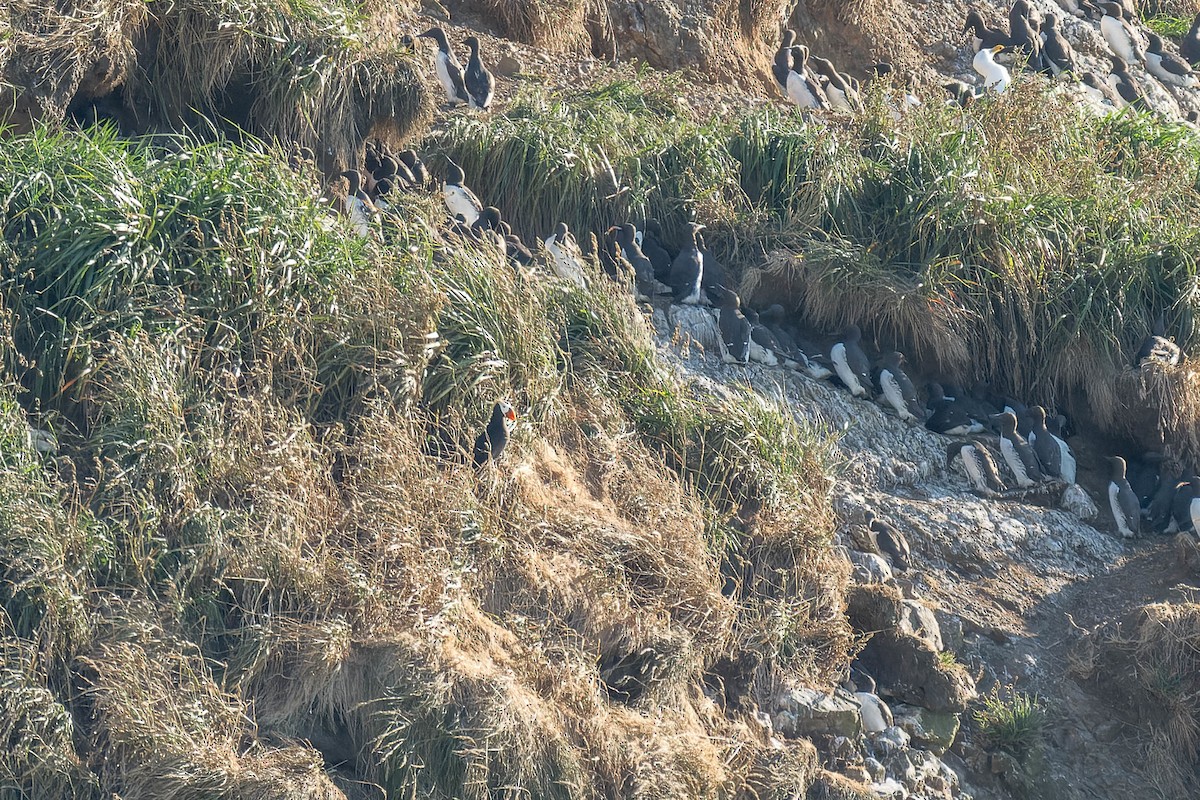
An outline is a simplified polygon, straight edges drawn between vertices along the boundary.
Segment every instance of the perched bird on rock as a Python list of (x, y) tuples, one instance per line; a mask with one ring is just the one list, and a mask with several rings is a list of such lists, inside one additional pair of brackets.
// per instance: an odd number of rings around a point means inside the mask
[(925, 423), (927, 429), (940, 434), (954, 436), (980, 433), (984, 431), (983, 424), (971, 418), (957, 403), (947, 399), (941, 386), (931, 382), (928, 386), (928, 395), (927, 406), (931, 412)]
[(772, 75), (784, 95), (788, 97), (788, 76), (790, 72), (793, 58), (792, 49), (796, 39), (796, 33), (789, 29), (784, 31), (781, 43), (775, 54), (772, 65)]
[(994, 48), (998, 46), (1007, 46), (1010, 42), (1010, 36), (1008, 32), (988, 26), (983, 19), (982, 15), (975, 9), (969, 9), (962, 32), (972, 32), (972, 50), (977, 53), (983, 50), (991, 50), (995, 52)]
[(1049, 431), (1046, 424), (1046, 412), (1042, 407), (1034, 405), (1030, 409), (1033, 422), (1031, 435), (1033, 448), (1038, 460), (1047, 474), (1053, 477), (1060, 478), (1070, 484), (1074, 484), (1076, 477), (1076, 461), (1066, 442)]
[(1182, 39), (1180, 45), (1180, 56), (1193, 66), (1200, 65), (1200, 13), (1197, 13), (1188, 32)]
[(1146, 69), (1163, 83), (1184, 88), (1194, 88), (1200, 84), (1189, 63), (1178, 56), (1164, 51), (1164, 43), (1159, 35), (1151, 31), (1148, 35), (1149, 43), (1146, 49), (1145, 58)]
[(885, 355), (883, 368), (880, 373), (880, 387), (887, 402), (903, 421), (917, 422), (924, 420), (924, 409), (921, 404), (914, 386), (902, 366), (904, 358), (902, 353), (895, 351)]
[(845, 327), (840, 341), (834, 344), (831, 350), (830, 357), (837, 375), (853, 396), (867, 398), (871, 384), (870, 371), (870, 363), (860, 344), (861, 332), (857, 325), (851, 324)]
[(904, 536), (892, 525), (880, 519), (871, 511), (866, 511), (864, 515), (864, 521), (873, 538), (878, 549), (890, 558), (895, 569), (905, 571), (911, 566), (911, 551), (908, 543)]
[(1070, 43), (1057, 27), (1057, 18), (1053, 15), (1046, 15), (1042, 30), (1045, 40), (1043, 44), (1043, 52), (1048, 66), (1054, 76), (1058, 76), (1065, 72), (1075, 73), (1077, 69), (1076, 55)]
[(959, 442), (948, 445), (946, 452), (947, 456), (946, 467), (949, 471), (955, 458), (961, 458), (966, 472), (978, 492), (988, 495), (1005, 492), (1007, 488), (1001, 479), (997, 465), (992, 455), (985, 445), (977, 441)]
[(684, 304), (699, 304), (701, 300), (701, 290), (704, 268), (704, 259), (697, 240), (697, 234), (706, 227), (701, 223), (689, 222), (690, 244), (684, 247), (676, 257), (671, 268), (670, 278), (668, 282), (672, 289), (674, 302)]
[(809, 52), (807, 47), (801, 45), (792, 48), (792, 65), (788, 76), (787, 91), (788, 97), (794, 104), (803, 109), (818, 110), (829, 108), (828, 100), (819, 81), (808, 68), (808, 62)]
[(1001, 436), (1000, 441), (1001, 453), (1018, 484), (1022, 488), (1027, 488), (1045, 479), (1032, 448), (1017, 430), (1017, 417), (1013, 412), (1006, 412), (993, 416), (992, 420), (998, 424)]
[(1149, 110), (1149, 105), (1141, 88), (1128, 70), (1128, 65), (1118, 57), (1113, 57), (1111, 72), (1108, 79), (1109, 83), (1120, 97), (1125, 104), (1133, 107), (1138, 110)]
[(743, 365), (749, 363), (750, 355), (752, 325), (742, 312), (739, 295), (730, 290), (722, 288), (719, 306), (717, 312), (721, 354), (723, 362)]
[(1139, 35), (1133, 28), (1125, 17), (1122, 7), (1116, 3), (1104, 2), (1099, 4), (1104, 13), (1099, 25), (1102, 35), (1114, 54), (1123, 61), (1130, 64), (1144, 61), (1144, 49)]

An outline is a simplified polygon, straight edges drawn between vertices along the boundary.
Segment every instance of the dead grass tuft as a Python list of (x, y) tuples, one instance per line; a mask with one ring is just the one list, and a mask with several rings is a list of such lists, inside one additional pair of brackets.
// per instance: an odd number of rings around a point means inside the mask
[(480, 5), (495, 15), (499, 21), (505, 35), (516, 40), (558, 50), (565, 50), (579, 45), (585, 33), (585, 20), (600, 13), (607, 14), (606, 4), (595, 0), (481, 0)]
[(1120, 711), (1131, 715), (1145, 725), (1145, 744), (1150, 770), (1160, 788), (1167, 796), (1189, 796), (1196, 791), (1196, 768), (1200, 754), (1200, 645), (1200, 603), (1158, 603), (1145, 606), (1119, 622), (1110, 623), (1084, 639), (1074, 654), (1073, 672), (1094, 685)]

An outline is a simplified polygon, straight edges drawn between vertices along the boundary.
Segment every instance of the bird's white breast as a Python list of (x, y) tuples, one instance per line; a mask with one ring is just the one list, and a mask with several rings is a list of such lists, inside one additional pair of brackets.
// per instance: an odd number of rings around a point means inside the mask
[(854, 396), (866, 396), (866, 391), (859, 381), (857, 376), (849, 366), (844, 343), (838, 342), (831, 348), (831, 357), (837, 374)]

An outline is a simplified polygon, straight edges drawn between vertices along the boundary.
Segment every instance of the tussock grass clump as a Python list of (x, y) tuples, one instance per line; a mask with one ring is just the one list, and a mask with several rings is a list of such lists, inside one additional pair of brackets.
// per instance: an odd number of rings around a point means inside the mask
[(1073, 654), (1073, 672), (1090, 684), (1120, 712), (1131, 716), (1144, 726), (1143, 742), (1150, 767), (1149, 774), (1166, 796), (1188, 796), (1195, 793), (1200, 745), (1200, 717), (1197, 713), (1197, 700), (1200, 696), (1200, 604), (1184, 602), (1148, 604), (1118, 622), (1109, 623), (1084, 639)]
[(1037, 697), (1010, 690), (1005, 693), (997, 690), (983, 699), (983, 707), (975, 712), (974, 718), (982, 736), (988, 747), (1001, 749), (1022, 758), (1032, 755), (1042, 744), (1042, 737), (1047, 723), (1045, 710)]
[(506, 36), (531, 44), (567, 47), (579, 40), (584, 34), (584, 21), (587, 16), (607, 12), (605, 5), (594, 0), (481, 0), (480, 5), (494, 14), (501, 24)]

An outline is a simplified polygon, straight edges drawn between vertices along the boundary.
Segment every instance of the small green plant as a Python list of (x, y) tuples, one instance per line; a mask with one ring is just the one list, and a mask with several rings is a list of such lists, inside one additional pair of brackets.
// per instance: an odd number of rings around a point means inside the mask
[(957, 666), (959, 662), (954, 652), (945, 649), (938, 654), (939, 665), (946, 669), (952, 669)]
[(1184, 17), (1167, 15), (1148, 18), (1143, 21), (1152, 30), (1162, 36), (1178, 39), (1183, 37), (1190, 30), (1191, 20)]
[(1004, 750), (1023, 760), (1028, 758), (1040, 749), (1047, 720), (1045, 708), (1037, 696), (1015, 691), (1010, 688), (1004, 690), (998, 689), (983, 699), (983, 707), (974, 713), (974, 719), (989, 749)]

